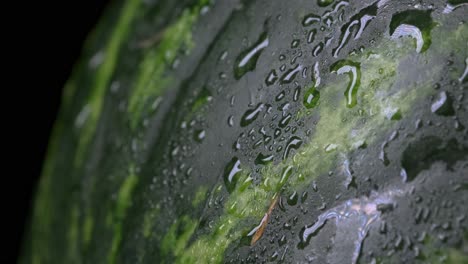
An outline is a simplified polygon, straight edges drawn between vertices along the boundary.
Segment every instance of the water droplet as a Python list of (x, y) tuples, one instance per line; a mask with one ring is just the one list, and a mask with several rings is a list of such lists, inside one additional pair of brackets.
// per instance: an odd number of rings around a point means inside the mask
[(328, 26), (326, 27), (330, 27), (333, 23), (333, 18), (329, 17), (326, 17), (324, 23)]
[(234, 75), (236, 79), (240, 79), (246, 73), (255, 69), (258, 59), (261, 53), (269, 44), (269, 40), (266, 32), (263, 32), (256, 43), (250, 48), (246, 50), (239, 55), (236, 60), (234, 71)]
[(312, 237), (317, 234), (322, 227), (327, 223), (329, 219), (335, 219), (336, 230), (334, 239), (342, 244), (354, 248), (350, 257), (344, 252), (336, 252), (339, 254), (334, 254), (335, 258), (339, 258), (339, 260), (329, 260), (334, 263), (345, 263), (344, 258), (352, 263), (356, 263), (361, 253), (361, 247), (366, 236), (373, 224), (380, 219), (382, 212), (377, 209), (382, 204), (393, 204), (395, 196), (401, 196), (405, 193), (400, 190), (390, 190), (383, 193), (373, 193), (368, 197), (365, 196), (357, 199), (348, 200), (334, 208), (330, 209), (318, 216), (317, 221), (310, 227), (306, 227), (301, 231), (299, 248), (304, 248)]
[(381, 160), (384, 165), (387, 166), (391, 163), (390, 162), (387, 157), (386, 151), (385, 150), (388, 145), (388, 142), (385, 142), (381, 145), (381, 149), (379, 155), (379, 160)]
[(354, 107), (357, 103), (357, 92), (359, 88), (361, 79), (360, 64), (347, 60), (341, 60), (331, 65), (331, 71), (341, 75), (346, 73), (350, 79), (348, 86), (344, 94), (346, 99), (346, 105), (350, 108)]
[(346, 159), (343, 163), (343, 171), (346, 177), (344, 184), (347, 190), (351, 186), (349, 185), (354, 184), (354, 177), (352, 171), (350, 167), (350, 163), (348, 159)]
[(264, 155), (263, 153), (259, 153), (256, 159), (255, 160), (255, 164), (258, 165), (265, 165), (272, 162), (274, 157), (274, 155)]
[(304, 99), (303, 102), (304, 106), (308, 109), (314, 108), (318, 103), (320, 98), (320, 92), (313, 87), (312, 87), (308, 89), (304, 95)]
[(298, 200), (298, 195), (296, 191), (295, 191), (288, 197), (287, 202), (290, 206), (293, 206), (297, 204)]
[(313, 57), (316, 57), (323, 51), (324, 45), (321, 41), (313, 50), (312, 53)]
[(321, 81), (319, 66), (319, 64), (317, 61), (314, 65), (313, 74), (314, 87), (316, 88), (320, 85)]
[(227, 164), (224, 170), (223, 178), (224, 178), (225, 185), (229, 193), (230, 193), (234, 190), (242, 170), (240, 167), (240, 161), (237, 157), (233, 157), (231, 161)]
[(287, 126), (289, 123), (292, 117), (292, 115), (290, 114), (288, 114), (282, 118), (279, 123), (279, 127), (283, 128)]
[(95, 69), (101, 65), (105, 58), (105, 53), (103, 51), (99, 51), (93, 55), (89, 61), (88, 67), (89, 66), (91, 69)]
[(300, 96), (301, 88), (299, 85), (297, 88), (296, 86), (293, 97), (293, 101), (296, 102), (298, 101)]
[(276, 130), (275, 128), (274, 134), (275, 139), (276, 138), (280, 136), (281, 134), (281, 130), (277, 128)]
[(325, 151), (325, 152), (329, 153), (332, 152), (338, 148), (338, 145), (336, 144), (330, 144), (326, 145), (324, 149)]
[(307, 27), (308, 26), (312, 25), (312, 24), (320, 22), (321, 19), (320, 16), (313, 14), (309, 14), (305, 16), (302, 22), (302, 25)]
[(289, 156), (291, 150), (293, 149), (297, 149), (302, 145), (302, 141), (299, 137), (295, 136), (292, 136), (289, 140), (286, 146), (283, 156), (283, 160), (287, 159)]
[(317, 34), (317, 30), (315, 29), (313, 29), (309, 31), (307, 37), (307, 41), (309, 44), (313, 42), (315, 39), (315, 35)]
[(443, 91), (437, 95), (437, 96), (436, 100), (432, 103), (431, 107), (431, 111), (439, 115), (445, 116), (449, 116), (454, 115), (454, 110), (452, 106), (452, 101), (447, 92)]
[(278, 101), (282, 100), (285, 96), (285, 92), (283, 91), (281, 91), (275, 98), (276, 101)]
[(294, 39), (291, 44), (291, 48), (297, 48), (299, 46), (300, 40), (298, 39)]
[(205, 130), (199, 130), (195, 131), (194, 139), (198, 142), (202, 142), (206, 135), (206, 134)]
[(240, 125), (243, 127), (247, 126), (253, 122), (258, 116), (261, 111), (263, 110), (264, 106), (264, 104), (260, 103), (253, 109), (250, 109), (245, 112), (241, 119)]
[(321, 7), (325, 7), (333, 3), (335, 1), (333, 0), (317, 0), (317, 5)]
[(468, 56), (465, 60), (465, 69), (463, 73), (458, 80), (459, 80), (460, 83), (464, 83), (468, 80), (467, 75), (468, 77)]
[(431, 10), (424, 11), (420, 10), (407, 10), (393, 15), (392, 19), (390, 23), (390, 30), (389, 32), (393, 39), (400, 38), (400, 37), (409, 36), (413, 37), (416, 41), (416, 52), (423, 52), (429, 48), (431, 41), (430, 33), (435, 24), (433, 22), (431, 16)]
[(228, 118), (227, 122), (229, 127), (233, 127), (234, 125), (234, 118), (231, 114)]
[(273, 262), (274, 261), (276, 261), (279, 255), (280, 254), (276, 251), (270, 256), (269, 260)]
[(298, 72), (299, 72), (302, 70), (302, 66), (300, 65), (298, 65), (291, 69), (290, 69), (283, 74), (281, 78), (281, 83), (284, 84), (291, 83), (295, 78)]
[(276, 81), (278, 78), (276, 71), (274, 70), (275, 69), (271, 70), (267, 77), (266, 76), (265, 82), (267, 86), (273, 85)]
[(75, 119), (75, 120), (74, 124), (76, 128), (80, 128), (83, 126), (91, 112), (91, 108), (89, 104), (86, 104), (81, 110)]
[(283, 169), (280, 180), (278, 184), (279, 189), (284, 186), (286, 182), (287, 182), (289, 178), (292, 174), (292, 170), (293, 168), (292, 166), (288, 166)]

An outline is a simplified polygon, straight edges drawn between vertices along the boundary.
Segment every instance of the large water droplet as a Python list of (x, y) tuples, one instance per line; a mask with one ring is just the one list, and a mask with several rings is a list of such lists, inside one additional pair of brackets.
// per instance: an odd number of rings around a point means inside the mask
[(234, 68), (234, 75), (236, 79), (240, 79), (244, 74), (255, 69), (258, 59), (261, 53), (269, 44), (269, 40), (266, 32), (263, 32), (256, 43), (250, 48), (244, 51), (237, 57), (236, 62)]
[(263, 110), (264, 106), (264, 104), (260, 103), (253, 109), (250, 109), (245, 112), (241, 119), (240, 125), (242, 126), (240, 127), (244, 127), (250, 124), (258, 117), (259, 113)]
[(300, 237), (301, 241), (300, 248), (304, 248), (308, 243), (312, 236), (316, 235), (319, 230), (326, 224), (328, 219), (335, 219), (336, 228), (335, 241), (341, 244), (339, 248), (343, 248), (343, 246), (349, 246), (353, 249), (352, 252), (339, 251), (339, 249), (335, 249), (336, 252), (331, 253), (328, 255), (330, 263), (345, 263), (349, 260), (349, 263), (356, 263), (361, 253), (362, 244), (374, 222), (378, 221), (382, 213), (379, 209), (383, 205), (391, 205), (395, 203), (393, 198), (402, 196), (405, 191), (397, 190), (390, 190), (383, 193), (373, 193), (368, 197), (363, 197), (356, 199), (349, 200), (338, 206), (329, 210), (318, 216), (317, 220), (312, 226), (303, 228)]
[(437, 96), (436, 100), (432, 103), (431, 107), (431, 111), (439, 115), (448, 116), (454, 115), (454, 110), (452, 106), (452, 101), (451, 99), (445, 91), (441, 91)]
[(346, 104), (348, 108), (354, 107), (357, 103), (357, 94), (360, 84), (361, 75), (360, 68), (360, 64), (358, 63), (347, 60), (341, 60), (331, 65), (331, 71), (341, 75), (346, 73), (350, 79), (348, 86), (344, 94), (346, 99)]
[(283, 160), (287, 159), (289, 156), (291, 150), (293, 149), (297, 149), (301, 146), (302, 142), (302, 141), (299, 137), (295, 136), (292, 136), (288, 142), (285, 149), (283, 156)]
[(416, 41), (416, 52), (423, 52), (428, 49), (431, 43), (431, 39), (430, 35), (431, 31), (434, 26), (434, 23), (431, 17), (431, 10), (424, 11), (422, 10), (409, 10), (393, 15), (392, 19), (390, 23), (390, 30), (389, 32), (393, 39), (400, 38), (400, 37), (409, 36), (413, 37)]

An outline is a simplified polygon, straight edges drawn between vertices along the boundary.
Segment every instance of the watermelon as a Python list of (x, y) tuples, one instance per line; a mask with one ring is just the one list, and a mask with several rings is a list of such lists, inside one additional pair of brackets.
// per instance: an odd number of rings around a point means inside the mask
[(165, 1), (116, 0), (109, 8), (85, 45), (81, 58), (63, 91), (60, 114), (54, 128), (26, 234), (19, 263), (407, 263), (468, 263), (468, 50), (467, 1), (316, 0), (288, 1), (197, 0)]

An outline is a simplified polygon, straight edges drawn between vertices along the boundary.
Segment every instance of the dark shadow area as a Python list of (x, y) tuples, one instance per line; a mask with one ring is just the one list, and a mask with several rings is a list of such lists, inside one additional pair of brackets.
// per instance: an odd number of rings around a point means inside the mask
[(14, 115), (11, 124), (13, 134), (12, 151), (9, 155), (19, 165), (14, 165), (14, 175), (10, 175), (8, 180), (13, 179), (15, 187), (10, 190), (8, 205), (14, 209), (12, 213), (13, 217), (7, 220), (13, 223), (12, 238), (6, 241), (13, 247), (8, 253), (13, 255), (16, 260), (19, 256), (25, 228), (28, 222), (33, 198), (43, 165), (51, 131), (59, 109), (62, 89), (80, 55), (84, 42), (111, 0), (83, 0), (81, 1), (39, 2), (31, 4), (26, 2), (12, 9), (12, 17), (10, 30), (13, 31), (8, 41), (13, 47), (12, 52), (14, 69), (15, 89), (11, 88), (16, 94), (11, 102), (14, 108), (10, 108)]

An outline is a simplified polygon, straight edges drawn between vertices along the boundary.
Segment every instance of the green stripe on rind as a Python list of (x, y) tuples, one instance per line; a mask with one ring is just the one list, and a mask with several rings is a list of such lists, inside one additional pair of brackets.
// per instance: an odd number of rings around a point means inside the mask
[(164, 237), (161, 243), (161, 249), (163, 257), (166, 257), (172, 254), (179, 257), (186, 247), (189, 240), (198, 225), (198, 221), (192, 220), (187, 216), (183, 216), (176, 220), (176, 221), (169, 229), (169, 230)]
[(94, 135), (102, 109), (106, 92), (111, 78), (117, 65), (118, 56), (122, 46), (125, 42), (131, 27), (132, 23), (138, 12), (137, 12), (141, 2), (140, 0), (127, 0), (121, 9), (121, 14), (104, 50), (104, 59), (101, 65), (99, 65), (96, 71), (93, 85), (90, 90), (90, 94), (88, 100), (83, 107), (90, 107), (90, 114), (82, 128), (77, 148), (75, 160), (75, 164), (78, 168), (82, 164), (85, 152)]
[[(39, 183), (36, 191), (33, 210), (32, 219), (30, 226), (31, 229), (28, 235), (31, 239), (29, 252), (25, 252), (24, 248), (22, 254), (30, 254), (31, 263), (45, 263), (50, 260), (47, 247), (52, 235), (51, 228), (52, 219), (54, 218), (54, 210), (52, 210), (52, 197), (53, 193), (51, 190), (53, 177), (52, 176), (55, 165), (61, 138), (60, 137), (63, 133), (63, 124), (57, 123), (53, 129), (46, 156), (46, 158)], [(28, 255), (22, 255), (19, 263), (25, 263), (27, 259)]]
[(126, 216), (127, 209), (131, 206), (132, 194), (138, 182), (138, 178), (133, 172), (133, 168), (130, 168), (130, 174), (122, 184), (118, 193), (115, 210), (112, 215), (113, 237), (110, 250), (107, 259), (109, 264), (116, 263), (116, 260), (122, 239), (122, 232), (124, 220)]
[[(401, 76), (397, 76), (399, 62), (404, 61), (408, 54), (414, 54), (414, 48), (410, 40), (401, 40), (407, 49), (398, 46), (392, 42), (383, 42), (378, 49), (380, 56), (372, 56), (351, 57), (350, 60), (358, 60), (362, 66), (362, 73), (360, 97), (360, 103), (353, 109), (348, 108), (344, 99), (337, 104), (336, 99), (336, 94), (343, 94), (343, 90), (346, 86), (346, 76), (337, 76), (338, 82), (331, 83), (322, 88), (321, 98), (322, 104), (317, 109), (321, 118), (311, 139), (309, 144), (305, 146), (294, 156), (277, 165), (266, 166), (262, 171), (263, 183), (258, 186), (251, 185), (247, 170), (243, 168), (243, 175), (225, 203), (223, 213), (215, 223), (211, 233), (197, 238), (193, 243), (180, 254), (176, 255), (176, 263), (222, 263), (225, 251), (232, 242), (239, 239), (250, 226), (246, 226), (245, 220), (254, 218), (258, 219), (258, 223), (266, 210), (272, 197), (283, 187), (281, 183), (281, 174), (284, 169), (291, 166), (295, 170), (284, 187), (291, 190), (307, 186), (312, 180), (336, 166), (341, 156), (345, 156), (358, 147), (354, 143), (365, 140), (367, 144), (372, 144), (382, 136), (382, 132), (390, 130), (397, 122), (388, 118), (387, 111), (397, 109), (404, 115), (410, 113), (414, 103), (430, 93), (433, 82), (437, 77), (443, 65), (433, 65), (430, 73), (424, 73), (431, 77), (426, 81), (417, 85), (409, 86), (396, 92), (391, 91), (393, 84), (397, 78), (404, 78), (407, 72), (400, 72)], [(454, 32), (444, 32), (440, 29), (434, 33), (435, 43), (434, 47), (440, 47), (440, 50), (428, 51), (437, 53), (444, 49), (442, 43), (450, 43), (453, 47), (463, 41), (463, 35), (458, 31), (466, 31), (467, 27), (462, 25)], [(337, 145), (336, 149), (330, 152), (324, 150), (329, 143)], [(364, 108), (364, 116), (359, 115), (359, 107)], [(384, 74), (378, 73), (381, 67), (385, 68)], [(387, 50), (395, 51), (392, 55), (388, 56)], [(420, 56), (431, 56), (424, 54)]]
[(162, 39), (156, 48), (148, 50), (139, 66), (139, 73), (129, 100), (128, 109), (131, 119), (131, 126), (134, 130), (140, 121), (143, 115), (158, 97), (163, 95), (171, 81), (170, 77), (165, 76), (166, 69), (172, 66), (180, 50), (184, 49), (187, 54), (194, 46), (192, 39), (192, 29), (199, 15), (201, 8), (209, 3), (209, 1), (201, 0), (199, 3), (190, 9), (184, 10), (181, 16), (176, 22), (169, 26), (162, 33)]

